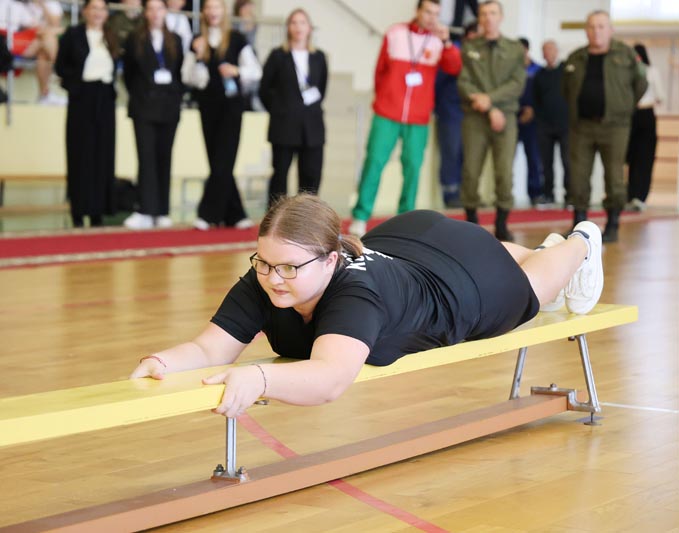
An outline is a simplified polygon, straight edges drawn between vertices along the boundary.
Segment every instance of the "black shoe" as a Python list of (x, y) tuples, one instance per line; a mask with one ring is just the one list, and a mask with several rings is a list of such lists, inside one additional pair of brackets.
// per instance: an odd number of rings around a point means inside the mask
[(471, 223), (478, 224), (479, 224), (477, 212), (478, 211), (474, 208), (465, 208), (466, 220)]
[(508, 242), (514, 242), (514, 236), (509, 230), (507, 226), (507, 221), (509, 213), (509, 210), (498, 208), (496, 213), (495, 228), (495, 235), (498, 240)]
[(608, 209), (607, 211), (608, 217), (604, 232), (602, 235), (602, 241), (609, 243), (617, 242), (618, 238), (619, 218), (621, 210), (619, 209)]

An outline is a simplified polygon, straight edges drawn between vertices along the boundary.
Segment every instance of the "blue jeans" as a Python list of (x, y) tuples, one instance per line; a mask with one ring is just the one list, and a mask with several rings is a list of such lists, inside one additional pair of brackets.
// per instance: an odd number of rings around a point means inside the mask
[(462, 178), (462, 166), (463, 162), (462, 143), (462, 135), (461, 126), (463, 114), (461, 110), (454, 112), (452, 119), (443, 119), (437, 118), (437, 137), (439, 145), (440, 159), (440, 163), (439, 178), (443, 195), (444, 203), (453, 200), (459, 199), (460, 189)]
[(528, 174), (527, 179), (528, 194), (532, 200), (543, 194), (542, 179), (542, 167), (537, 138), (537, 128), (534, 120), (527, 124), (519, 125), (519, 130), (518, 139), (523, 145), (527, 161)]

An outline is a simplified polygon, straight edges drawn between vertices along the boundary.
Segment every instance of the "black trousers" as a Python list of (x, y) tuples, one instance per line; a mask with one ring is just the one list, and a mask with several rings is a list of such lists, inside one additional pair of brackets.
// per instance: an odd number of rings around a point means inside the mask
[(239, 192), (237, 188), (233, 172), (240, 140), (243, 107), (237, 103), (232, 103), (223, 98), (219, 100), (202, 102), (200, 106), (201, 123), (209, 162), (210, 174), (205, 184), (203, 195), (198, 207), (198, 216), (207, 222), (213, 224), (231, 226), (246, 217)]
[(570, 178), (570, 165), (568, 147), (568, 128), (555, 128), (538, 122), (537, 129), (538, 145), (542, 162), (543, 172), (543, 191), (546, 196), (552, 198), (554, 197), (554, 149), (558, 142), (560, 155), (564, 176), (564, 187), (567, 199), (569, 190)]
[(153, 122), (141, 119), (133, 119), (138, 159), (138, 187), (141, 213), (153, 216), (165, 216), (169, 214), (170, 199), (171, 164), (172, 148), (178, 122), (166, 123)]
[(115, 213), (114, 196), (115, 134), (115, 93), (112, 85), (99, 82), (83, 82), (76, 94), (69, 94), (66, 127), (67, 190), (72, 218), (77, 225), (82, 225), (82, 216), (88, 215), (99, 220), (103, 214)]
[(297, 154), (299, 185), (299, 191), (317, 194), (320, 185), (323, 162), (324, 145), (310, 147), (306, 146), (294, 146), (272, 145), (272, 157), (273, 173), (269, 186), (269, 205), (279, 197), (287, 195), (287, 181), (288, 173), (294, 155)]
[(633, 115), (627, 154), (627, 161), (629, 166), (628, 183), (628, 200), (635, 198), (645, 202), (650, 190), (657, 141), (656, 118), (653, 108), (637, 109)]

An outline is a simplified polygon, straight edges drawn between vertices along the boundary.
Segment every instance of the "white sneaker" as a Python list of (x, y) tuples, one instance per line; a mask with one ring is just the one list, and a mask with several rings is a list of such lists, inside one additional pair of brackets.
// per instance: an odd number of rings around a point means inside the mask
[(152, 229), (154, 225), (153, 218), (152, 216), (139, 213), (136, 212), (126, 218), (123, 224), (126, 228), (137, 230)]
[(367, 222), (362, 220), (352, 219), (351, 223), (348, 230), (349, 234), (356, 236), (360, 238), (364, 236), (367, 230)]
[(589, 246), (588, 256), (573, 276), (566, 287), (565, 292), (566, 306), (569, 312), (577, 314), (585, 314), (592, 310), (597, 303), (601, 295), (604, 283), (604, 278), (602, 260), (602, 238), (600, 229), (597, 225), (589, 221), (584, 221), (577, 224), (568, 238), (583, 238), (588, 242)]
[(169, 228), (173, 226), (173, 222), (171, 218), (168, 216), (159, 216), (155, 218), (155, 226), (159, 228)]
[(237, 230), (238, 229), (242, 230), (249, 229), (255, 226), (255, 223), (250, 219), (246, 217), (238, 221), (234, 226)]
[(202, 231), (206, 231), (210, 229), (210, 223), (201, 218), (196, 218), (193, 223), (193, 227), (197, 229)]
[(50, 92), (46, 95), (42, 96), (38, 99), (38, 104), (41, 105), (64, 106), (67, 105), (68, 101), (66, 97)]
[[(539, 311), (546, 312), (553, 312), (559, 310), (565, 305), (565, 290), (561, 289), (553, 301), (542, 304)], [(555, 233), (551, 233), (546, 238), (541, 245), (535, 249), (538, 250), (550, 247), (565, 241), (565, 239), (561, 234)]]

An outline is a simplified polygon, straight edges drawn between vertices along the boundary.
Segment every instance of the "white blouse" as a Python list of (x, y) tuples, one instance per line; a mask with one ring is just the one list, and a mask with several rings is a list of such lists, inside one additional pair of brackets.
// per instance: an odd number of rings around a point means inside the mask
[(654, 66), (646, 65), (646, 76), (648, 83), (648, 87), (644, 94), (636, 106), (639, 108), (649, 108), (654, 106), (663, 102), (665, 98), (664, 90), (659, 72)]
[(98, 81), (105, 83), (113, 83), (113, 71), (114, 65), (113, 60), (103, 38), (103, 32), (100, 30), (95, 30), (87, 29), (86, 33), (89, 49), (89, 53), (85, 61), (82, 79), (87, 82)]
[(308, 50), (292, 50), (292, 55), (294, 62), (299, 86), (302, 88), (308, 87), (309, 67), (309, 54)]

